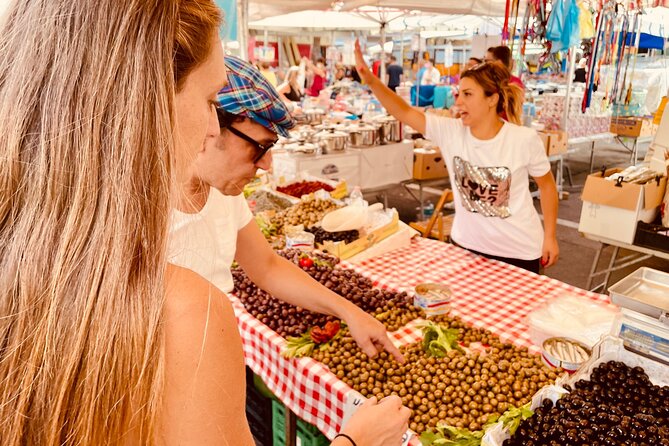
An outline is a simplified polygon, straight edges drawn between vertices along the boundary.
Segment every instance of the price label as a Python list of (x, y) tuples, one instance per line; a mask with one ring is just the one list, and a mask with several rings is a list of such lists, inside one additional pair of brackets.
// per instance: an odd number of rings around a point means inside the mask
[[(357, 410), (367, 399), (359, 393), (355, 391), (349, 391), (345, 399), (344, 412), (342, 426), (345, 426), (352, 416)], [(402, 437), (402, 446), (407, 446), (413, 435), (412, 431), (408, 430)]]
[(359, 393), (353, 390), (347, 393), (344, 408), (344, 413), (343, 417), (342, 426), (345, 426), (351, 417), (357, 410), (359, 406), (363, 404), (367, 399)]

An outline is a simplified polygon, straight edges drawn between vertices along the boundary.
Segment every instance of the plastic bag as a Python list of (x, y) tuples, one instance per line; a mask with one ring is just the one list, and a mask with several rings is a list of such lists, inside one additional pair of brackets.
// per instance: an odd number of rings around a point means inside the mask
[(561, 51), (580, 44), (580, 39), (579, 10), (575, 0), (558, 0), (553, 3), (553, 8), (548, 19), (546, 31), (546, 35), (548, 40), (552, 41), (551, 53)]
[(528, 314), (528, 324), (530, 328), (530, 335), (532, 342), (536, 345), (541, 346), (544, 340), (550, 337), (567, 337), (583, 343), (591, 347), (597, 343), (602, 335), (609, 334), (618, 312), (614, 306), (600, 304), (590, 299), (575, 295), (563, 294)]

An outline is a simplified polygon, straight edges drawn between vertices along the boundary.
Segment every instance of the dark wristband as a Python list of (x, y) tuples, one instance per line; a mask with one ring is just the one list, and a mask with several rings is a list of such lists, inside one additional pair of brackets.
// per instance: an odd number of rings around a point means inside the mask
[(352, 445), (353, 446), (357, 446), (357, 445), (353, 439), (348, 435), (343, 433), (339, 433), (333, 438), (335, 439), (341, 437), (346, 438)]

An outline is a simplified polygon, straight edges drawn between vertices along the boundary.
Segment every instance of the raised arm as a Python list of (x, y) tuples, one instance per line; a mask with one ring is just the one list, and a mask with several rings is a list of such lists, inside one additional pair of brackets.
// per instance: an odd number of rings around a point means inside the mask
[(373, 75), (363, 58), (361, 48), (358, 40), (356, 40), (355, 47), (356, 68), (362, 80), (369, 86), (376, 97), (390, 114), (420, 133), (425, 134), (426, 121), (424, 113), (412, 107), (383, 83), (380, 79)]

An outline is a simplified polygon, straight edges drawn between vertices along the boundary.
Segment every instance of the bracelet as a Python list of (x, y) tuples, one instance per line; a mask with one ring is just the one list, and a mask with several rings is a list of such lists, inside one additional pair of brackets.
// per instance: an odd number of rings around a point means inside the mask
[(348, 435), (343, 433), (339, 433), (333, 438), (335, 439), (341, 437), (346, 438), (352, 445), (353, 446), (357, 446), (357, 445), (353, 439)]

